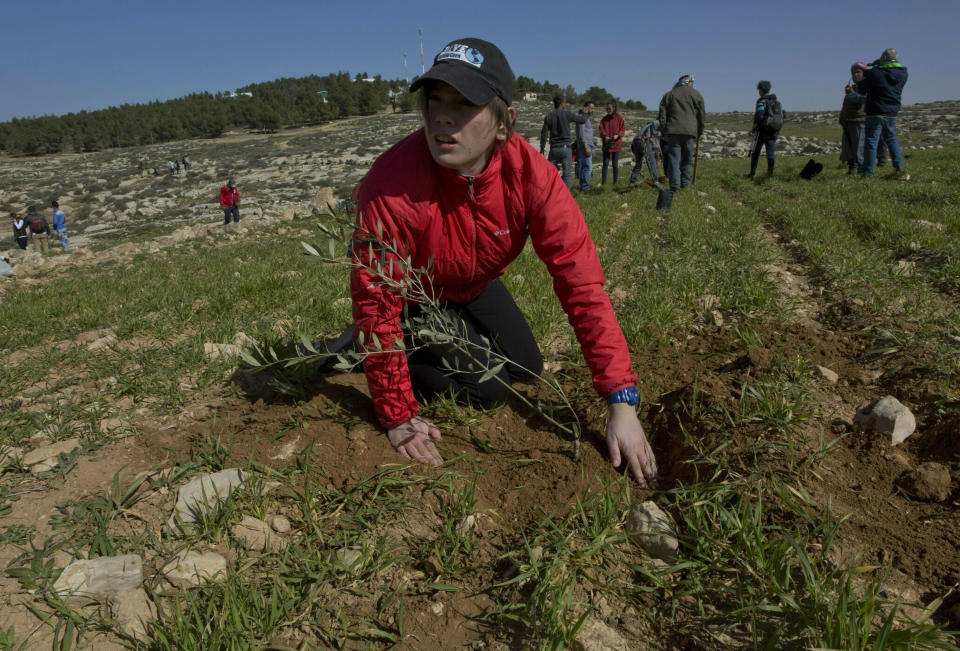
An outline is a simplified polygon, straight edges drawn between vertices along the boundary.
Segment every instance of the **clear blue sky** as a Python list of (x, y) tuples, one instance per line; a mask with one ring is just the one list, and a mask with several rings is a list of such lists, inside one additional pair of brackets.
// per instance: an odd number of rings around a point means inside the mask
[(710, 111), (749, 110), (754, 102), (756, 80), (769, 78), (787, 110), (838, 110), (850, 64), (857, 60), (873, 61), (887, 47), (896, 47), (911, 76), (904, 94), (904, 103), (960, 98), (956, 29), (960, 23), (960, 0), (788, 1), (771, 2), (734, 0), (566, 2), (545, 1), (389, 2), (382, 0), (249, 1), (107, 0), (0, 0), (0, 120), (175, 98), (195, 91), (227, 91), (252, 82), (342, 71), (402, 78), (402, 53), (406, 49), (411, 76), (420, 71), (417, 29), (422, 27), (426, 62), (450, 39), (473, 35), (497, 43), (508, 57), (515, 74), (574, 86), (579, 93), (593, 85), (605, 87), (619, 97), (638, 99), (654, 107), (680, 74), (692, 73)]

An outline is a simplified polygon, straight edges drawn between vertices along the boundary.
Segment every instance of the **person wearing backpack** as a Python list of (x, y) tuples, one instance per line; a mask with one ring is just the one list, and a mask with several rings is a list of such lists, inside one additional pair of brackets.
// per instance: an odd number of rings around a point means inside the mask
[(51, 233), (49, 226), (44, 217), (37, 212), (35, 206), (29, 206), (27, 210), (26, 221), (29, 227), (35, 248), (39, 247), (44, 255), (48, 250), (48, 239)]
[(753, 138), (753, 144), (751, 152), (751, 165), (749, 178), (754, 180), (759, 159), (761, 148), (766, 147), (767, 165), (767, 174), (772, 175), (774, 171), (774, 162), (775, 144), (786, 115), (780, 103), (775, 94), (770, 93), (772, 85), (770, 81), (762, 80), (757, 84), (757, 89), (760, 96), (756, 103), (752, 130)]
[(69, 250), (71, 247), (67, 235), (65, 221), (65, 215), (64, 211), (60, 209), (58, 201), (54, 200), (51, 204), (54, 210), (53, 217), (54, 229), (58, 234), (61, 245), (64, 250)]
[(11, 211), (12, 222), (14, 239), (17, 244), (22, 250), (26, 250), (29, 239), (28, 225), (25, 219), (21, 218), (13, 211)]

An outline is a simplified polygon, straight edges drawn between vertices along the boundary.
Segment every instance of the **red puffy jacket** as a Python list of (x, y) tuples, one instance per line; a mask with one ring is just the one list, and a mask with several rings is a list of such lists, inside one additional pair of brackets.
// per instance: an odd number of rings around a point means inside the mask
[(601, 119), (598, 130), (602, 138), (607, 139), (614, 138), (618, 133), (620, 137), (615, 142), (615, 143), (605, 148), (606, 151), (615, 152), (620, 152), (622, 148), (622, 144), (625, 133), (625, 122), (623, 117), (618, 112), (611, 115), (606, 115)]
[(238, 188), (235, 187), (231, 189), (227, 186), (223, 186), (220, 191), (219, 199), (220, 205), (223, 208), (230, 207), (234, 205), (239, 205), (240, 201)]
[[(375, 278), (366, 268), (380, 253), (358, 242), (362, 233), (382, 233), (383, 242), (397, 241), (416, 268), (426, 268), (432, 259), (431, 283), (437, 299), (460, 302), (472, 300), (522, 252), (528, 237), (553, 278), (554, 289), (583, 349), (597, 392), (603, 397), (636, 383), (627, 345), (603, 285), (604, 278), (596, 250), (578, 206), (553, 166), (521, 137), (513, 136), (504, 148), (495, 151), (485, 171), (470, 179), (433, 162), (422, 128), (398, 143), (378, 158), (359, 190), (359, 225), (353, 248), (361, 263), (351, 270), (351, 287), (354, 320), (368, 344), (375, 333), (384, 350), (394, 350), (394, 342), (402, 336), (400, 322), (404, 299), (396, 292), (375, 286)], [(378, 420), (389, 429), (418, 414), (405, 355), (401, 351), (367, 355), (364, 367)]]

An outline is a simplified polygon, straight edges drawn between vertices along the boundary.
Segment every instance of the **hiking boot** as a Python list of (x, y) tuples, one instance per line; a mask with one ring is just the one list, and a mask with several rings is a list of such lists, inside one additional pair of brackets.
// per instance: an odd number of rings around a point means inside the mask
[(908, 173), (906, 173), (903, 167), (894, 168), (894, 170), (892, 177), (900, 181), (909, 181), (911, 177)]

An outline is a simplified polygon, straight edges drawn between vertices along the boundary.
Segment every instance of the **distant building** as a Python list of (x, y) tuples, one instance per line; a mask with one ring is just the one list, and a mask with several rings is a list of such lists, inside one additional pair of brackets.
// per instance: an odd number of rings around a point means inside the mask
[(323, 103), (326, 104), (328, 103), (328, 91), (322, 90), (324, 91), (318, 91), (317, 94), (320, 95)]
[(526, 92), (523, 96), (523, 101), (537, 101), (538, 97), (537, 93), (531, 92)]
[(224, 94), (224, 98), (231, 99), (243, 96), (244, 97), (253, 97), (253, 93), (251, 92), (233, 93), (229, 91)]

